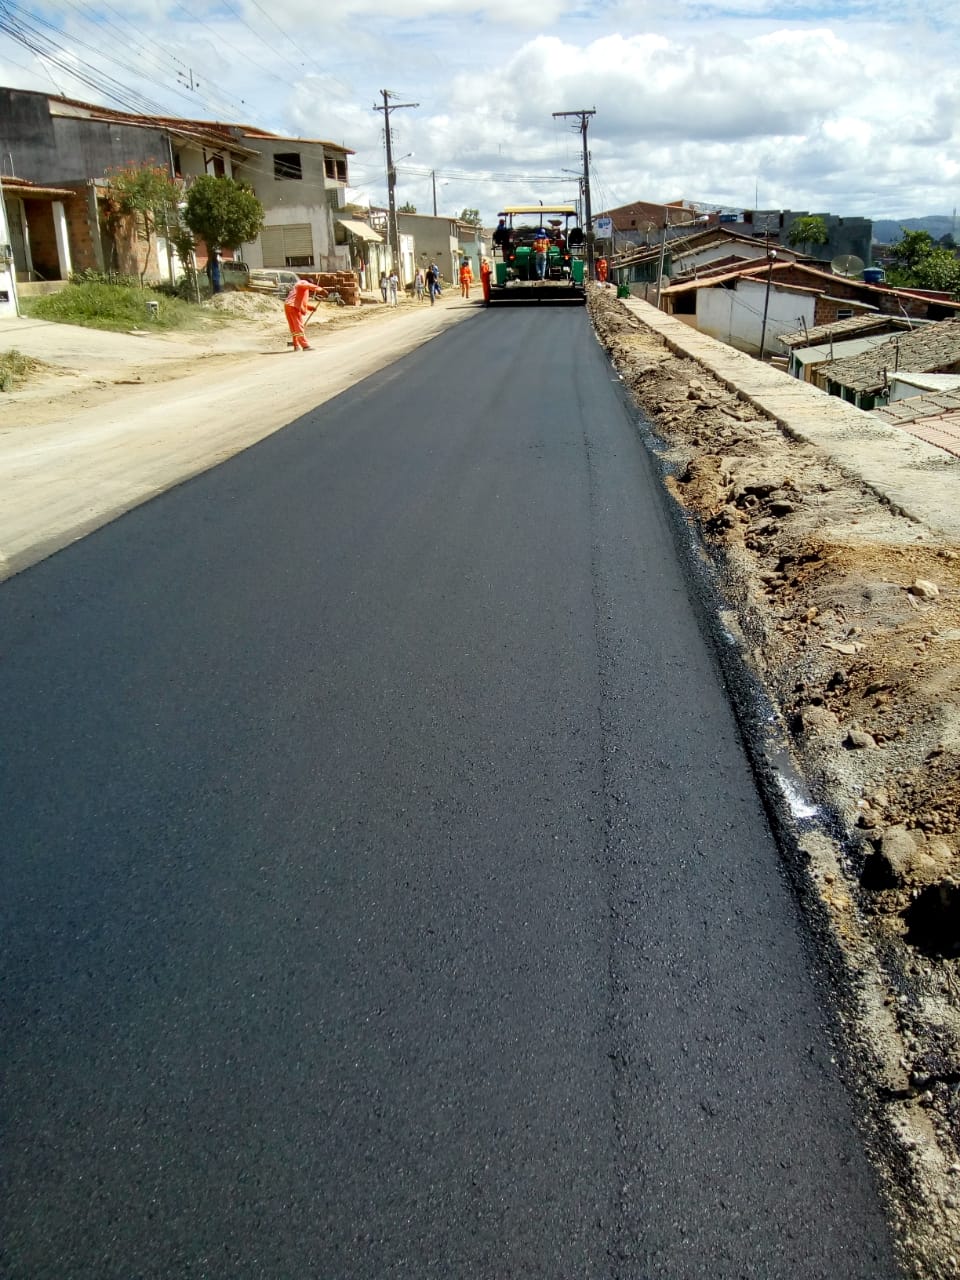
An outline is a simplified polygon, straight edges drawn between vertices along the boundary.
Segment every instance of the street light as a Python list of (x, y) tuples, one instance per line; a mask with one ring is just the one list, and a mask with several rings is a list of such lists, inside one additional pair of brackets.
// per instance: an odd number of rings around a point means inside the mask
[(762, 323), (760, 346), (760, 362), (764, 360), (765, 346), (765, 340), (772, 273), (777, 256), (776, 249), (768, 249), (767, 256), (769, 264), (766, 282), (765, 298)]

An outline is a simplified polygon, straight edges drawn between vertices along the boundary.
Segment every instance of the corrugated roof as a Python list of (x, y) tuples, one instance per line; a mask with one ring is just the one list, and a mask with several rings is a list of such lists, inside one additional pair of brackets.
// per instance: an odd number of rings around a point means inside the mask
[(891, 383), (898, 382), (910, 387), (916, 388), (922, 392), (935, 392), (952, 391), (960, 388), (960, 373), (918, 373), (900, 372), (891, 376)]
[(778, 335), (778, 341), (789, 347), (799, 347), (816, 344), (833, 337), (861, 334), (865, 335), (876, 329), (886, 329), (891, 332), (909, 329), (912, 325), (909, 321), (883, 315), (871, 314), (855, 316), (785, 335)]
[(878, 392), (885, 384), (889, 374), (896, 372), (922, 372), (951, 371), (951, 366), (960, 366), (960, 318), (951, 318), (894, 337), (868, 353), (846, 359), (829, 362), (821, 367), (821, 373), (835, 382), (854, 391), (869, 393)]
[(246, 125), (232, 125), (242, 136), (257, 139), (306, 143), (310, 145), (316, 145), (346, 155), (355, 155), (355, 151), (340, 144), (325, 140), (282, 135), (269, 131)]
[(342, 226), (348, 231), (366, 241), (381, 243), (384, 238), (368, 224), (361, 221), (343, 218), (336, 219), (338, 225)]
[(58, 199), (75, 195), (77, 191), (70, 189), (47, 186), (27, 180), (14, 177), (2, 176), (0, 180), (0, 189), (4, 195), (13, 195), (23, 199), (32, 197)]
[[(849, 357), (871, 350), (887, 340), (887, 335), (882, 334), (855, 338), (832, 344), (818, 344), (802, 347), (793, 351), (793, 359), (802, 365), (819, 364)], [(783, 341), (778, 336), (778, 341)]]
[(241, 138), (310, 143), (348, 155), (356, 153), (340, 144), (320, 140), (288, 137), (250, 125), (225, 122), (200, 120), (158, 115), (143, 115), (125, 112), (56, 95), (47, 95), (50, 104), (59, 103), (65, 107), (78, 109), (85, 118), (122, 123), (135, 127), (163, 128), (182, 136), (193, 137), (246, 154), (257, 155), (257, 150), (242, 143)]

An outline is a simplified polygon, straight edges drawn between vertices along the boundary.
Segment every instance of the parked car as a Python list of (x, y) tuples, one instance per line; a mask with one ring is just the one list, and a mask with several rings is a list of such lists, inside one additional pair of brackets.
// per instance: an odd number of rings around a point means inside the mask
[(285, 296), (289, 290), (301, 277), (296, 271), (288, 269), (273, 269), (262, 268), (250, 270), (247, 284), (247, 288), (254, 291)]

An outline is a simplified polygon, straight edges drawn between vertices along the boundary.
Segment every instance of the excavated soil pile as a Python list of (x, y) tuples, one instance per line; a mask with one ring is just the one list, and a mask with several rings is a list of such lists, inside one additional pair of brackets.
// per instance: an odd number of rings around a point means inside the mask
[(960, 549), (892, 509), (815, 447), (792, 439), (694, 362), (676, 355), (607, 291), (591, 290), (590, 305), (596, 329), (662, 448), (667, 487), (691, 520), (708, 550), (744, 641), (747, 662), (779, 710), (790, 747), (813, 797), (841, 833), (843, 884), (828, 889), (854, 903), (889, 985), (885, 1003), (893, 1009), (906, 1051), (907, 1103), (926, 1108), (939, 1138), (954, 1153), (960, 1146)]

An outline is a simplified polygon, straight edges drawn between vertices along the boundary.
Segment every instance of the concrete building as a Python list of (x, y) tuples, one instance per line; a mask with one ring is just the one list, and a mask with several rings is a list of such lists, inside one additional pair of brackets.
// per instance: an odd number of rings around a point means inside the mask
[[(397, 222), (401, 240), (405, 234), (410, 237), (410, 257), (402, 252), (401, 279), (404, 285), (410, 283), (418, 266), (425, 267), (434, 260), (440, 268), (442, 278), (449, 283), (456, 281), (460, 258), (460, 221), (454, 217), (398, 213)], [(477, 277), (478, 264), (474, 271)]]
[[(266, 216), (264, 235), (240, 252), (250, 266), (301, 266), (307, 270), (337, 270), (349, 265), (349, 252), (335, 242), (334, 217), (346, 197), (348, 148), (330, 142), (288, 138), (249, 126), (132, 114), (43, 93), (0, 87), (0, 149), (13, 173), (4, 181), (8, 221), (20, 230), (13, 240), (18, 281), (63, 280), (73, 271), (90, 270), (137, 274), (146, 267), (147, 279), (173, 279), (180, 267), (161, 230), (149, 245), (119, 228), (109, 216), (109, 173), (126, 167), (157, 166), (181, 183), (185, 192), (200, 174), (247, 181), (263, 204)], [(62, 243), (56, 259), (49, 250), (51, 221)], [(62, 210), (54, 208), (42, 189), (59, 191)], [(34, 186), (32, 191), (15, 194), (12, 179)], [(202, 266), (206, 256), (202, 245), (198, 257)]]
[(863, 314), (882, 314), (912, 321), (935, 321), (960, 314), (960, 303), (941, 295), (934, 297), (919, 291), (896, 290), (823, 271), (805, 262), (776, 260), (771, 267), (766, 261), (746, 262), (729, 269), (666, 285), (660, 293), (661, 308), (697, 329), (751, 354), (759, 353), (763, 312), (767, 312), (764, 347), (766, 353), (786, 354), (789, 348), (778, 340), (781, 334), (793, 335), (802, 328), (809, 330)]
[(824, 245), (799, 245), (805, 255), (817, 261), (828, 264), (837, 256), (850, 255), (859, 257), (865, 266), (870, 266), (872, 261), (873, 224), (871, 220), (859, 217), (842, 217), (828, 213), (811, 214), (805, 211), (775, 210), (745, 210), (732, 220), (725, 214), (723, 224), (730, 229), (774, 243), (777, 248), (787, 245), (791, 225), (801, 218), (818, 217), (824, 222), (829, 238)]
[(704, 212), (690, 202), (679, 200), (664, 203), (641, 200), (593, 214), (595, 221), (606, 218), (610, 219), (612, 230), (609, 240), (602, 240), (602, 246), (606, 251), (615, 254), (644, 246), (659, 245), (664, 228), (714, 225), (719, 214)]

